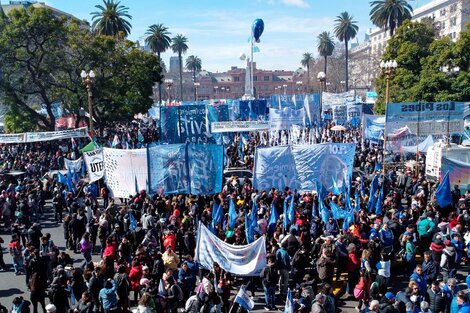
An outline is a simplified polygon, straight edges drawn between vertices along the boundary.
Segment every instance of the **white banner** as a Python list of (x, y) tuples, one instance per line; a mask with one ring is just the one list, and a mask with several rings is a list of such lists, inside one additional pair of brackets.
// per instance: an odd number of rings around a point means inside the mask
[(269, 110), (270, 129), (283, 130), (287, 130), (291, 129), (292, 125), (304, 125), (305, 121), (305, 110), (303, 107), (298, 110), (288, 107), (281, 109), (282, 110), (271, 108)]
[(91, 182), (97, 181), (103, 177), (104, 177), (105, 170), (104, 172), (104, 166), (103, 153), (102, 149), (96, 149), (96, 150), (83, 153), (86, 166), (90, 181)]
[(137, 193), (138, 191), (147, 189), (148, 172), (147, 161), (147, 149), (120, 150), (120, 149), (103, 148), (103, 154), (105, 170), (105, 181), (113, 197), (125, 198), (129, 197), (129, 195)]
[(88, 130), (86, 126), (81, 128), (74, 129), (68, 130), (59, 131), (43, 132), (34, 132), (30, 133), (30, 132), (26, 133), (26, 142), (34, 142), (65, 139), (76, 138), (87, 137)]
[(82, 165), (82, 158), (80, 158), (76, 160), (72, 160), (65, 158), (64, 157), (64, 161), (65, 169), (68, 170), (69, 168), (72, 174), (75, 171), (78, 175), (81, 171)]
[(24, 143), (45, 141), (66, 139), (75, 138), (87, 137), (88, 130), (86, 126), (85, 127), (75, 129), (59, 131), (43, 132), (33, 132), (13, 134), (0, 134), (0, 144), (7, 143)]
[(266, 248), (264, 236), (249, 245), (237, 246), (228, 244), (217, 237), (200, 222), (199, 225), (195, 255), (195, 261), (199, 263), (203, 268), (212, 269), (214, 261), (218, 263), (222, 269), (235, 275), (252, 276), (259, 276), (262, 270), (266, 265)]
[(21, 143), (25, 142), (25, 133), (19, 133), (17, 134), (0, 134), (0, 144), (17, 143)]
[(261, 121), (229, 121), (225, 122), (211, 122), (211, 133), (232, 132), (241, 132), (256, 131), (265, 130), (269, 129), (269, 122)]

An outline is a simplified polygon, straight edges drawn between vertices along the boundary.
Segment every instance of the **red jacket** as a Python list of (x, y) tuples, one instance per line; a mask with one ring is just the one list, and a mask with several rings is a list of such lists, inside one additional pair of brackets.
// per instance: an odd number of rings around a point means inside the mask
[(356, 254), (354, 253), (349, 253), (348, 256), (348, 260), (346, 268), (348, 272), (358, 272), (360, 269), (360, 260)]
[(165, 250), (168, 245), (170, 245), (172, 247), (172, 251), (176, 251), (176, 236), (174, 234), (170, 233), (164, 237), (163, 246)]
[(131, 282), (131, 287), (133, 291), (139, 291), (140, 283), (141, 278), (143, 273), (141, 265), (137, 265), (132, 267), (129, 274), (129, 278)]

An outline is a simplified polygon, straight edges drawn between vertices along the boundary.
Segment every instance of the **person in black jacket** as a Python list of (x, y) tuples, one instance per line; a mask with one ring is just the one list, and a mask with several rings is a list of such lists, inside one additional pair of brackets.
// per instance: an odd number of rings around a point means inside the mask
[(75, 307), (74, 313), (91, 313), (95, 312), (94, 301), (93, 303), (91, 295), (88, 291), (84, 291), (81, 296), (76, 308)]
[(276, 261), (274, 255), (269, 255), (267, 258), (268, 265), (263, 269), (260, 275), (263, 285), (265, 293), (265, 302), (266, 304), (265, 309), (269, 311), (276, 310), (275, 303), (275, 292), (277, 284), (280, 278), (279, 271), (276, 266)]
[(444, 292), (440, 287), (438, 281), (433, 281), (430, 288), (428, 288), (428, 289), (425, 296), (426, 301), (429, 303), (429, 307), (430, 311), (434, 313), (445, 312), (448, 302), (447, 298)]

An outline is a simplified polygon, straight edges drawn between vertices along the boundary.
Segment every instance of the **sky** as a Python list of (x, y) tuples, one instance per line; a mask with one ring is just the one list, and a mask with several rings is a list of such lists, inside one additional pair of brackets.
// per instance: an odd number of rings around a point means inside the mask
[[(149, 25), (162, 23), (167, 26), (172, 36), (182, 34), (187, 37), (189, 49), (183, 59), (193, 54), (202, 60), (202, 69), (214, 72), (223, 72), (229, 70), (231, 66), (245, 67), (245, 63), (239, 59), (241, 53), (249, 54), (250, 48), (248, 40), (253, 22), (257, 18), (263, 19), (265, 27), (258, 46), (260, 51), (253, 56), (258, 68), (268, 70), (295, 70), (301, 66), (300, 61), (304, 52), (310, 52), (317, 57), (317, 35), (324, 31), (330, 31), (332, 36), (336, 17), (345, 10), (354, 17), (359, 29), (356, 41), (362, 42), (367, 31), (373, 26), (369, 19), (370, 5), (368, 0), (199, 0), (120, 0), (121, 4), (129, 8), (128, 12), (132, 17), (132, 30), (129, 39), (134, 41), (139, 40), (142, 45)], [(94, 5), (103, 4), (102, 0), (41, 0), (53, 7), (71, 14), (81, 19), (91, 20), (91, 12), (99, 11)], [(413, 7), (422, 6), (432, 0), (408, 0)], [(169, 67), (169, 57), (175, 55), (171, 50), (161, 55), (165, 63)]]

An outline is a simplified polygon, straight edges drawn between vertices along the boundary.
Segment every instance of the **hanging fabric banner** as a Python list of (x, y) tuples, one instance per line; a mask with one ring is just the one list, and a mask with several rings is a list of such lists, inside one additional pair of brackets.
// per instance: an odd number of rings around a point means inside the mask
[(362, 122), (363, 138), (364, 140), (368, 139), (372, 142), (377, 143), (381, 140), (383, 140), (383, 136), (385, 127), (385, 115), (370, 115), (364, 114), (363, 117)]
[(143, 149), (123, 150), (119, 149), (103, 148), (103, 154), (105, 169), (105, 181), (108, 187), (111, 192), (112, 196), (122, 198), (128, 198), (130, 194), (135, 194), (141, 190), (147, 190), (147, 185), (148, 172), (147, 163), (147, 149)]
[(303, 107), (300, 109), (294, 109), (287, 107), (280, 110), (271, 108), (269, 110), (269, 114), (270, 128), (278, 130), (286, 130), (291, 129), (292, 125), (301, 125), (305, 126), (305, 110)]
[(64, 157), (64, 161), (65, 169), (68, 170), (69, 168), (72, 173), (75, 171), (76, 173), (80, 173), (81, 172), (82, 164), (83, 161), (82, 158), (80, 158), (76, 160), (72, 160), (65, 158)]
[(190, 192), (189, 185), (189, 180), (186, 157), (186, 144), (166, 145), (157, 145), (153, 144), (148, 146), (148, 171), (149, 177), (148, 181), (149, 187), (149, 192), (153, 194), (186, 194)]
[(213, 268), (214, 262), (217, 262), (223, 270), (232, 274), (244, 276), (259, 276), (261, 272), (266, 265), (266, 251), (265, 238), (263, 237), (248, 245), (234, 245), (228, 244), (217, 237), (201, 223), (199, 223), (195, 256), (194, 260), (199, 263), (201, 267), (209, 270)]
[(253, 184), (256, 190), (268, 190), (273, 187), (279, 190), (283, 190), (287, 186), (293, 189), (298, 188), (296, 180), (297, 175), (294, 162), (291, 151), (290, 146), (279, 146), (275, 147), (256, 147), (254, 169)]
[(179, 107), (179, 119), (180, 129), (181, 143), (185, 143), (188, 142), (200, 144), (206, 143), (211, 141), (212, 136), (208, 131), (208, 125), (206, 125), (206, 110), (205, 105), (188, 105)]
[(85, 152), (83, 154), (90, 182), (93, 182), (98, 180), (104, 177), (104, 166), (103, 153), (102, 149), (96, 149), (96, 150)]
[(178, 106), (165, 106), (160, 108), (160, 125), (161, 141), (169, 144), (180, 143), (180, 133), (178, 125), (179, 125), (178, 110)]
[(190, 181), (190, 186), (191, 194), (196, 195), (210, 195), (218, 193), (222, 191), (223, 165), (224, 165), (223, 158), (224, 153), (223, 149), (223, 145), (202, 145), (188, 144), (188, 161)]

